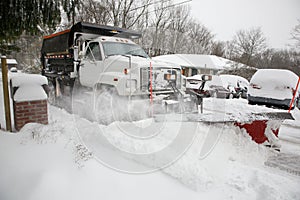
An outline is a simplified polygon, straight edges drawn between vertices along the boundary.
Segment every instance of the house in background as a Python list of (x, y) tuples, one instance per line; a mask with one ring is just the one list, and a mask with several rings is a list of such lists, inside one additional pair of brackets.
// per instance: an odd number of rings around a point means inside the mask
[(182, 70), (182, 74), (187, 77), (189, 77), (198, 74), (209, 74), (214, 75), (218, 74), (225, 69), (227, 69), (238, 66), (239, 65), (244, 65), (227, 59), (213, 55), (188, 54), (172, 54), (168, 55), (165, 55), (153, 57), (153, 60), (161, 61), (163, 62), (175, 64), (180, 66)]
[[(17, 68), (18, 70), (18, 64), (16, 60), (14, 59), (6, 59), (7, 65), (9, 70), (13, 67)], [(0, 66), (1, 64), (1, 58), (0, 60)]]

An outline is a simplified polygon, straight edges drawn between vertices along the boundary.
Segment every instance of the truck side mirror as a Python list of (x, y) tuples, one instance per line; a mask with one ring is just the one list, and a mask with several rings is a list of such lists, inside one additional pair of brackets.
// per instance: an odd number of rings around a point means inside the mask
[(212, 80), (212, 76), (210, 75), (202, 75), (202, 77), (201, 77), (203, 81), (211, 81)]

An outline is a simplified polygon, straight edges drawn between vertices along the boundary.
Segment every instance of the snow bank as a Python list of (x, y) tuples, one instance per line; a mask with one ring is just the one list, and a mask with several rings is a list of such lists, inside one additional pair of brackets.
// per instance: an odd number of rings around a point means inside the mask
[[(205, 98), (203, 99), (204, 105), (204, 110), (206, 113), (210, 113), (214, 112), (219, 113), (225, 113), (230, 114), (230, 113), (236, 116), (242, 116), (249, 117), (249, 114), (256, 113), (277, 112), (287, 112), (280, 109), (275, 109), (257, 105), (249, 105), (247, 99), (228, 99), (224, 100), (224, 99), (209, 98)], [(241, 118), (241, 120), (246, 120), (247, 122), (247, 118)]]
[[(194, 190), (200, 195), (207, 193), (210, 199), (253, 199), (257, 198), (272, 199), (276, 199), (280, 196), (284, 199), (297, 199), (300, 194), (297, 189), (300, 185), (296, 177), (288, 177), (284, 174), (275, 174), (263, 164), (268, 160), (269, 156), (273, 156), (275, 153), (264, 147), (253, 142), (248, 134), (231, 125), (219, 125), (197, 124), (188, 122), (181, 124), (178, 122), (166, 122), (162, 127), (158, 122), (156, 125), (161, 128), (161, 134), (146, 141), (132, 137), (129, 134), (137, 130), (136, 124), (128, 122), (116, 122), (106, 126), (89, 126), (86, 124), (84, 129), (78, 128), (79, 131), (84, 133), (83, 142), (90, 147), (101, 162), (112, 168), (126, 171), (129, 169), (141, 169), (139, 165), (129, 166), (129, 163), (122, 161), (119, 157), (115, 160), (110, 156), (119, 151), (127, 152), (123, 156), (129, 160), (142, 164), (145, 170), (160, 168), (164, 173), (168, 174)], [(176, 149), (171, 149), (170, 154), (166, 154), (159, 156), (152, 152), (158, 152), (163, 148), (170, 145), (176, 134), (182, 133), (178, 130), (178, 126), (184, 127), (184, 132), (188, 138), (191, 132), (195, 132), (195, 136), (192, 141), (191, 145), (181, 156), (174, 158), (174, 152), (177, 153)], [(239, 111), (248, 107), (247, 103), (243, 101), (238, 104), (238, 100), (234, 101), (230, 100), (224, 110)], [(153, 127), (147, 130), (145, 127), (151, 127), (151, 120), (138, 122), (139, 127), (144, 127), (138, 131), (141, 134), (152, 135), (154, 131)], [(248, 113), (274, 110), (269, 108), (254, 106)], [(99, 148), (100, 139), (98, 135), (103, 135), (109, 143), (105, 143), (106, 149)], [(210, 106), (215, 109), (220, 111), (222, 103), (212, 103), (206, 102), (206, 106)], [(171, 157), (169, 165), (159, 165), (162, 163), (160, 159), (168, 160)], [(148, 160), (140, 159), (139, 154), (148, 155)], [(115, 149), (110, 152), (107, 149)], [(129, 157), (127, 153), (131, 154)]]
[[(300, 199), (299, 184), (299, 177), (264, 166), (269, 157), (277, 154), (268, 149), (251, 141), (250, 136), (244, 132), (231, 125), (213, 125), (202, 123), (165, 121), (161, 123), (155, 123), (153, 119), (148, 119), (132, 122), (114, 122), (107, 126), (92, 122), (75, 115), (71, 115), (63, 110), (50, 106), (49, 125), (28, 124), (16, 135), (0, 131), (0, 199), (33, 199), (133, 199), (258, 199)], [(260, 106), (250, 106), (245, 99), (225, 99), (206, 98), (204, 102), (204, 114), (210, 114), (224, 117), (224, 113), (231, 113), (241, 120), (248, 119), (242, 112), (248, 114), (254, 113), (283, 111)], [(134, 173), (133, 169), (156, 172), (139, 175), (119, 172), (127, 171)], [(299, 110), (294, 110), (295, 116), (299, 116)], [(168, 150), (160, 154), (164, 148)]]

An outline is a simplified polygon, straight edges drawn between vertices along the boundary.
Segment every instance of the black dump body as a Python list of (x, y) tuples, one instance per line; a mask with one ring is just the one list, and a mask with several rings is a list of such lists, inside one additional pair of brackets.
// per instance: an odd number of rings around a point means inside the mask
[[(75, 40), (74, 35), (77, 34), (78, 36), (82, 33), (94, 34), (104, 36), (112, 36), (130, 39), (140, 38), (141, 34), (135, 31), (124, 29), (118, 27), (102, 25), (95, 24), (82, 22), (79, 22), (71, 27), (70, 29), (47, 36), (44, 37), (41, 52), (41, 62), (43, 66), (42, 74), (48, 77), (57, 77), (61, 75), (68, 76), (69, 73), (73, 71), (73, 50), (72, 48)], [(46, 64), (45, 58), (49, 59)], [(46, 70), (46, 65), (48, 65)]]
[(140, 38), (141, 34), (135, 31), (124, 29), (118, 27), (101, 25), (89, 23), (81, 22), (79, 22), (71, 27), (71, 29), (47, 36), (44, 37), (43, 43), (41, 51), (42, 55), (45, 55), (51, 53), (53, 54), (58, 53), (68, 52), (69, 48), (72, 47), (74, 40), (74, 34), (77, 32), (95, 34), (105, 36), (113, 36), (131, 39)]

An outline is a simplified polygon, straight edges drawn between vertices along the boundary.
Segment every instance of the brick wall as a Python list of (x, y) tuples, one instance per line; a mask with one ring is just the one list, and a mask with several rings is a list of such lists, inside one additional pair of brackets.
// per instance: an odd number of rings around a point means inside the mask
[(21, 129), (25, 124), (33, 122), (38, 123), (44, 124), (48, 124), (48, 117), (47, 104), (47, 100), (36, 100), (38, 101), (33, 101), (15, 102), (14, 100), (14, 114), (15, 128), (17, 131)]

